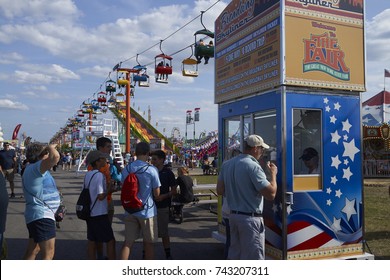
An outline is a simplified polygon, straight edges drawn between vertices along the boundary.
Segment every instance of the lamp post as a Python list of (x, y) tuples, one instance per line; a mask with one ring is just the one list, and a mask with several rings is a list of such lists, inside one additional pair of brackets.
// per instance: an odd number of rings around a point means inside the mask
[(199, 114), (200, 108), (195, 108), (194, 111), (194, 115), (192, 115), (192, 110), (187, 110), (186, 113), (186, 126), (185, 139), (185, 143), (186, 145), (188, 140), (187, 135), (187, 129), (188, 125), (194, 124), (193, 137), (193, 143), (195, 146), (195, 123), (199, 121), (200, 117), (200, 112)]

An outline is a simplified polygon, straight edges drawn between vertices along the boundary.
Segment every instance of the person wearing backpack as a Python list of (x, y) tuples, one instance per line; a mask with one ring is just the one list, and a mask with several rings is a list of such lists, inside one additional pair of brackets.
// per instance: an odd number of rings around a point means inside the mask
[(159, 173), (159, 178), (161, 183), (160, 192), (160, 196), (156, 198), (158, 229), (158, 237), (163, 239), (162, 241), (166, 257), (166, 259), (172, 259), (170, 249), (170, 239), (168, 230), (169, 218), (169, 211), (171, 204), (171, 199), (174, 194), (176, 194), (176, 190), (177, 186), (175, 176), (171, 169), (163, 163), (165, 162), (166, 156), (165, 152), (161, 150), (157, 150), (151, 153), (151, 163), (158, 169)]
[[(100, 151), (108, 156), (108, 161), (111, 162), (112, 160), (110, 154), (112, 150), (112, 140), (106, 137), (101, 137), (96, 140), (96, 150)], [(106, 164), (106, 165), (100, 168), (99, 171), (104, 174), (106, 182), (106, 185), (108, 189), (114, 189), (113, 185), (113, 181), (111, 175), (111, 164)], [(113, 220), (114, 214), (114, 204), (112, 199), (112, 195), (110, 192), (107, 196), (108, 211), (108, 215), (111, 225)], [(97, 253), (98, 260), (99, 259), (104, 259), (104, 250), (102, 244), (98, 244)], [(92, 170), (92, 166), (88, 164), (87, 170), (88, 168), (88, 171)]]
[(85, 176), (85, 183), (89, 188), (91, 203), (91, 209), (90, 218), (86, 220), (87, 225), (88, 253), (88, 259), (93, 260), (97, 258), (97, 252), (99, 244), (107, 243), (107, 259), (116, 259), (115, 239), (108, 213), (107, 195), (113, 192), (112, 188), (107, 188), (107, 186), (104, 174), (98, 170), (107, 165), (108, 154), (95, 150), (88, 153), (86, 160), (87, 164), (91, 166), (92, 170), (88, 171)]
[(121, 260), (128, 260), (131, 253), (132, 246), (142, 233), (143, 238), (144, 256), (145, 259), (154, 259), (154, 243), (157, 239), (157, 209), (154, 202), (154, 198), (157, 198), (160, 194), (160, 182), (157, 168), (150, 166), (148, 162), (150, 149), (149, 143), (145, 142), (139, 142), (136, 146), (136, 150), (135, 151), (137, 159), (122, 170), (122, 193), (125, 189), (125, 182), (129, 174), (133, 174), (135, 173), (138, 179), (139, 187), (138, 195), (137, 195), (144, 204), (142, 210), (132, 213), (125, 211), (124, 223), (125, 225), (125, 239), (121, 251)]

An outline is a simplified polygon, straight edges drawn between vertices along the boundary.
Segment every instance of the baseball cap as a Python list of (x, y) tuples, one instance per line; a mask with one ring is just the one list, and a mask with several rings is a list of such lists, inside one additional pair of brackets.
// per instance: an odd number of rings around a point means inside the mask
[(87, 156), (86, 161), (87, 164), (90, 164), (102, 158), (109, 158), (109, 155), (101, 152), (97, 150), (93, 150), (95, 151), (91, 151)]
[(255, 147), (260, 146), (266, 149), (269, 149), (269, 145), (265, 143), (263, 139), (259, 136), (254, 134), (255, 135), (250, 135), (243, 140), (251, 147)]
[(318, 153), (314, 148), (310, 147), (308, 148), (306, 148), (303, 152), (303, 153), (299, 159), (301, 159), (305, 161), (309, 160), (316, 156), (318, 156)]

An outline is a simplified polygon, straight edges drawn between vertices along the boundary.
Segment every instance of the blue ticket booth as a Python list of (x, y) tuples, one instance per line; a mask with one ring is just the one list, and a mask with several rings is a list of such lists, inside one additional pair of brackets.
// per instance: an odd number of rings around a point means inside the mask
[[(369, 258), (364, 252), (362, 152), (361, 133), (361, 92), (365, 90), (364, 59), (364, 39), (363, 0), (360, 6), (347, 5), (347, 1), (341, 5), (327, 7), (316, 4), (306, 6), (297, 1), (248, 1), (246, 6), (237, 0), (230, 3), (216, 20), (215, 73), (215, 101), (218, 105), (219, 131), (219, 153), (221, 162), (237, 155), (242, 149), (243, 139), (250, 134), (259, 134), (271, 147), (259, 162), (274, 161), (278, 167), (278, 190), (276, 199), (272, 202), (266, 202), (263, 213), (266, 227), (266, 254), (268, 258), (279, 259), (362, 258)], [(354, 18), (346, 23), (340, 23), (339, 16)], [(219, 231), (223, 236), (224, 227), (220, 216)]]

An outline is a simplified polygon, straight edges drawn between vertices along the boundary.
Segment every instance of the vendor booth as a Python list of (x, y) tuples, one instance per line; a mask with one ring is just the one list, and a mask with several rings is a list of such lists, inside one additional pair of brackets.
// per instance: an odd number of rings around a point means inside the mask
[[(259, 163), (275, 162), (279, 170), (277, 178), (278, 190), (276, 200), (265, 203), (263, 215), (266, 227), (266, 256), (271, 259), (368, 258), (372, 257), (364, 252), (362, 155), (361, 150), (361, 92), (365, 91), (364, 28), (363, 1), (311, 1), (283, 0), (259, 1), (245, 1), (233, 0), (215, 21), (215, 101), (218, 105), (219, 121), (219, 155), (220, 163), (238, 154), (242, 149), (243, 139), (250, 134), (259, 134), (271, 147)], [(214, 237), (219, 238), (224, 235), (224, 226), (219, 212), (219, 231)]]

